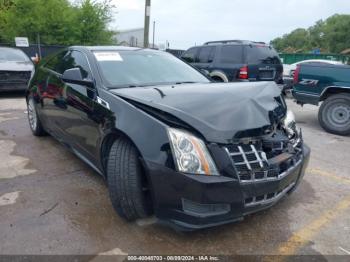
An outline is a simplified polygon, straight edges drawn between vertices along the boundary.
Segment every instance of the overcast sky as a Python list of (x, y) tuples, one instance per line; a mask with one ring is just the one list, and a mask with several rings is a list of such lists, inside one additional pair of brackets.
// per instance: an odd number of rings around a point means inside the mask
[[(242, 39), (268, 42), (276, 37), (280, 36), (296, 28), (305, 28), (310, 26), (320, 19), (324, 19), (336, 13), (345, 14), (350, 14), (350, 0), (151, 0), (152, 4), (151, 13), (151, 22), (156, 21), (155, 40), (156, 44), (164, 43), (167, 39), (170, 43), (170, 48), (186, 49), (191, 46), (211, 40), (234, 39)], [(144, 10), (145, 0), (112, 0), (116, 7), (112, 28), (118, 30), (143, 27), (144, 21)], [(150, 39), (152, 34), (151, 30)]]

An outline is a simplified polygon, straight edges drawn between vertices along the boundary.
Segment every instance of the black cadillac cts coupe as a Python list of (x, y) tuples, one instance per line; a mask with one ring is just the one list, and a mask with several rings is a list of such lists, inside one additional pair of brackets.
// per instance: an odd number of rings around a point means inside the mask
[(165, 221), (184, 229), (196, 229), (218, 225), (242, 219), (245, 215), (270, 207), (296, 188), (303, 176), (309, 159), (310, 150), (303, 142), (301, 132), (297, 129), (292, 112), (287, 111), (285, 102), (278, 87), (272, 82), (212, 83), (195, 69), (171, 55), (164, 52), (137, 48), (117, 47), (70, 47), (42, 61), (38, 66), (27, 93), (28, 116), (30, 127), (34, 135), (40, 136), (48, 133), (65, 145), (106, 179), (112, 203), (118, 214), (129, 221), (155, 214), (161, 221)]

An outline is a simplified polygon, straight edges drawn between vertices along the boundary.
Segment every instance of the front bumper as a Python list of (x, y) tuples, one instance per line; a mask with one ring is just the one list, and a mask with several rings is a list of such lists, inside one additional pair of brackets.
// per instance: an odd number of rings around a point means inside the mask
[(153, 192), (155, 214), (160, 220), (171, 224), (183, 230), (193, 230), (210, 227), (242, 220), (245, 215), (259, 211), (270, 207), (276, 203), (287, 194), (295, 190), (303, 177), (310, 157), (310, 148), (304, 144), (301, 160), (283, 174), (280, 178), (272, 180), (260, 181), (252, 183), (241, 183), (237, 177), (218, 176), (189, 175), (180, 173), (168, 168), (153, 163), (147, 162), (148, 171), (151, 181)]
[(23, 91), (27, 89), (28, 85), (27, 83), (10, 82), (6, 83), (1, 82), (0, 85), (0, 91)]

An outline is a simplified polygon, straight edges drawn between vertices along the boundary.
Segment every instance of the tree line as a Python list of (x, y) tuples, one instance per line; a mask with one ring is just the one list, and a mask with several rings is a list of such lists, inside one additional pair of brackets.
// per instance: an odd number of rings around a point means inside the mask
[(111, 31), (108, 26), (112, 19), (112, 11), (114, 7), (109, 0), (100, 1), (88, 0), (80, 0), (73, 3), (67, 0), (0, 0), (0, 43), (13, 43), (16, 36), (24, 37), (28, 37), (31, 43), (36, 43), (39, 35), (42, 44), (63, 45), (97, 45), (112, 44), (115, 42), (114, 38), (115, 32)]
[(306, 29), (300, 28), (297, 29), (288, 34), (286, 34), (271, 41), (271, 44), (280, 52), (289, 52), (296, 53), (309, 52), (314, 49), (320, 49), (321, 52), (326, 53), (339, 53), (350, 48), (350, 15), (345, 15), (335, 14), (327, 19), (318, 21), (312, 26)]

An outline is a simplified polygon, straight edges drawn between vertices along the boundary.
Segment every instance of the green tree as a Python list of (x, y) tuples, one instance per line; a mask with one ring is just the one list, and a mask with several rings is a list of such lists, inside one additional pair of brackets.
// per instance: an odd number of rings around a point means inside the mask
[(79, 25), (77, 38), (80, 39), (81, 44), (88, 44), (92, 45), (101, 44), (112, 44), (114, 32), (107, 29), (107, 25), (111, 22), (111, 7), (110, 1), (105, 1), (101, 3), (88, 0), (83, 0), (77, 10), (75, 19), (76, 24)]
[(324, 21), (320, 20), (318, 21), (317, 21), (315, 25), (310, 27), (308, 30), (309, 32), (309, 39), (311, 48), (325, 47), (324, 30)]
[(310, 44), (309, 39), (309, 32), (304, 29), (300, 28), (293, 31), (289, 34), (285, 35), (281, 38), (277, 38), (275, 39), (271, 42), (276, 49), (279, 50), (291, 49), (297, 51), (304, 51), (309, 48)]
[(350, 15), (334, 15), (326, 20), (323, 28), (325, 43), (325, 47), (331, 52), (338, 53), (350, 47)]
[(15, 36), (23, 36), (28, 37), (30, 42), (36, 42), (38, 34), (40, 36), (41, 42), (45, 44), (72, 45), (76, 45), (83, 44), (87, 45), (102, 44), (108, 44), (112, 43), (113, 32), (108, 29), (108, 24), (111, 20), (111, 6), (109, 1), (105, 1), (101, 3), (89, 0), (83, 0), (74, 5), (67, 0), (0, 0), (1, 1), (9, 1), (12, 3), (4, 8), (0, 9), (0, 29), (1, 41), (12, 43)]
[(317, 21), (315, 24), (307, 29), (297, 29), (288, 34), (286, 34), (271, 41), (271, 43), (279, 52), (308, 52), (315, 48), (320, 48), (324, 52), (338, 53), (349, 47), (350, 49), (350, 15), (339, 15), (337, 14), (330, 17), (324, 21), (322, 20)]

